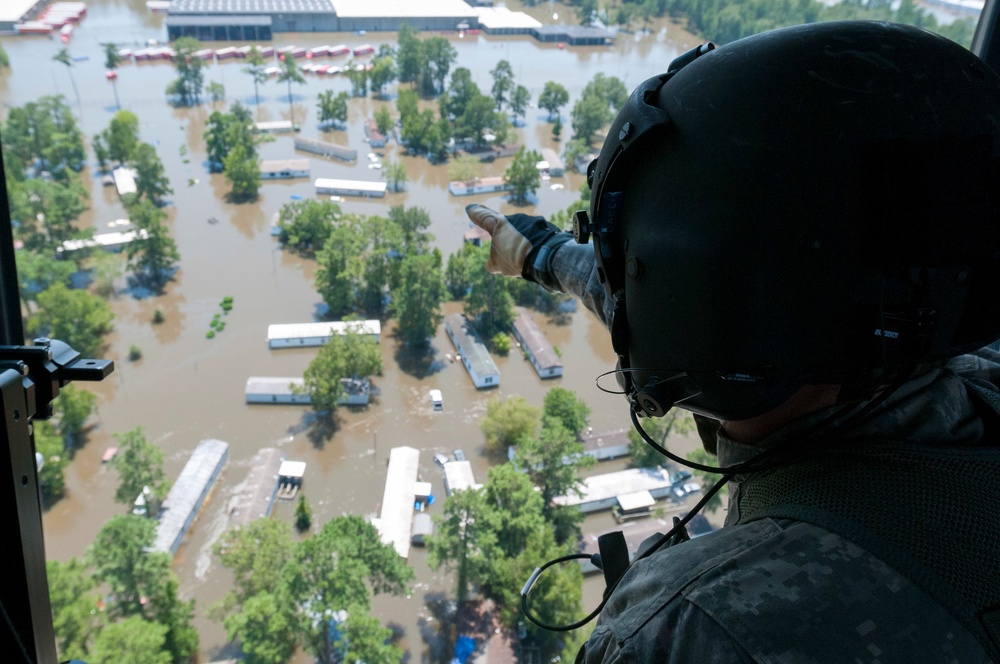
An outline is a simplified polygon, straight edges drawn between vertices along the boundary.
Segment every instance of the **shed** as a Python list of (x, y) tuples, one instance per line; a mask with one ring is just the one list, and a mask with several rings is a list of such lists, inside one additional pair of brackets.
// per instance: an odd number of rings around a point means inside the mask
[(279, 483), (291, 483), (301, 485), (306, 467), (306, 463), (302, 461), (297, 461), (283, 460), (279, 468)]
[(136, 193), (137, 191), (135, 180), (136, 176), (136, 172), (133, 168), (120, 167), (113, 170), (112, 174), (118, 195), (123, 198), (127, 195)]
[(444, 466), (446, 494), (449, 496), (458, 491), (476, 487), (475, 481), (472, 469), (471, 464), (467, 459), (463, 461), (454, 461), (448, 462)]
[(500, 376), (499, 371), (489, 352), (470, 322), (463, 314), (456, 313), (445, 317), (445, 328), (448, 335), (459, 354), (462, 362), (472, 379), (475, 386), (479, 389), (499, 386)]
[(543, 160), (546, 164), (546, 169), (551, 177), (556, 177), (565, 175), (565, 166), (558, 154), (553, 148), (542, 148), (541, 153)]

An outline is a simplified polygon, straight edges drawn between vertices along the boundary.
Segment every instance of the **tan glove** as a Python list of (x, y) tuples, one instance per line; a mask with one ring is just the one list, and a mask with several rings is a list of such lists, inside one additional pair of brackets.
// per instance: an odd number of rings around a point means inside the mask
[(471, 221), (491, 235), (490, 256), (486, 266), (489, 272), (511, 276), (519, 276), (532, 281), (537, 281), (533, 274), (533, 263), (545, 243), (560, 245), (570, 237), (542, 217), (522, 214), (505, 215), (479, 204), (468, 205), (466, 211)]

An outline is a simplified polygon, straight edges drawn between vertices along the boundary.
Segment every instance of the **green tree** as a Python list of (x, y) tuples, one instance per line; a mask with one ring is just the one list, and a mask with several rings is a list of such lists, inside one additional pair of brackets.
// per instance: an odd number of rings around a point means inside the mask
[(175, 243), (163, 221), (166, 217), (166, 213), (157, 207), (149, 200), (141, 200), (128, 207), (130, 218), (140, 236), (126, 246), (125, 250), (130, 270), (158, 290), (162, 289), (165, 283), (170, 280), (172, 271), (180, 256)]
[(510, 104), (510, 108), (515, 118), (515, 125), (517, 118), (523, 118), (531, 99), (531, 95), (527, 88), (518, 84), (511, 97)]
[(87, 420), (94, 411), (96, 406), (96, 395), (88, 390), (79, 388), (71, 383), (61, 388), (59, 395), (53, 403), (56, 418), (57, 428), (65, 443), (66, 447), (73, 448), (79, 443)]
[(61, 661), (82, 658), (87, 655), (90, 640), (101, 628), (102, 619), (97, 610), (100, 598), (96, 591), (96, 582), (79, 558), (72, 558), (67, 562), (52, 560), (46, 561), (46, 570), (56, 643)]
[(496, 396), (487, 401), (487, 414), (479, 423), (486, 440), (486, 447), (489, 454), (496, 458), (506, 457), (508, 448), (517, 445), (521, 439), (533, 437), (537, 434), (540, 425), (541, 409), (531, 405), (521, 396), (511, 396), (502, 401)]
[[(662, 447), (667, 448), (667, 440), (672, 434), (683, 435), (690, 433), (695, 430), (695, 423), (691, 414), (678, 408), (672, 408), (663, 418), (647, 418), (642, 421), (642, 425), (647, 434)], [(667, 459), (644, 441), (636, 430), (630, 428), (628, 432), (629, 444), (629, 452), (632, 466), (640, 468), (653, 468), (667, 465)]]
[[(295, 652), (300, 636), (300, 627), (296, 615), (289, 609), (284, 597), (280, 598), (268, 592), (262, 592), (248, 598), (239, 611), (227, 617), (223, 623), (229, 640), (238, 640), (249, 664), (283, 664), (291, 659)], [(285, 561), (279, 561), (283, 567)]]
[(119, 474), (120, 480), (115, 495), (116, 502), (131, 506), (139, 495), (144, 493), (144, 489), (148, 487), (146, 498), (149, 516), (154, 517), (158, 514), (160, 504), (169, 491), (170, 483), (167, 479), (163, 470), (163, 452), (158, 446), (147, 441), (142, 427), (138, 427), (130, 431), (114, 435), (118, 442), (119, 452), (112, 463)]
[(135, 114), (129, 111), (120, 110), (114, 116), (108, 126), (101, 135), (106, 143), (109, 157), (113, 160), (121, 164), (131, 161), (139, 145), (138, 131), (139, 127), (139, 119)]
[(571, 390), (561, 387), (554, 387), (547, 392), (544, 398), (543, 417), (556, 419), (569, 431), (574, 438), (578, 437), (587, 426), (589, 416), (591, 409)]
[(69, 77), (79, 106), (81, 103), (79, 92), (72, 72), (73, 60), (67, 48), (63, 47), (52, 57), (53, 60), (66, 66)]
[(417, 29), (405, 22), (399, 26), (397, 41), (397, 51), (396, 60), (398, 68), (399, 81), (405, 83), (418, 82), (422, 70), (426, 67), (426, 57), (423, 47), (423, 42), (419, 39)]
[(494, 109), (492, 98), (486, 95), (479, 94), (470, 99), (463, 112), (455, 121), (455, 136), (471, 139), (477, 147), (483, 147), (488, 143), (487, 134), (491, 133), (498, 134), (502, 131), (506, 131), (506, 117)]
[(471, 70), (465, 67), (459, 67), (452, 73), (448, 89), (439, 100), (439, 106), (442, 117), (449, 117), (457, 118), (462, 115), (472, 99), (482, 94), (477, 84), (473, 81)]
[(95, 577), (101, 582), (106, 584), (114, 597), (108, 607), (111, 615), (124, 617), (136, 615), (146, 617), (150, 607), (147, 599), (157, 595), (161, 592), (159, 588), (170, 574), (170, 559), (167, 553), (148, 551), (155, 541), (155, 521), (129, 514), (115, 516), (104, 524), (86, 553), (87, 564), (95, 569)]
[(167, 627), (146, 621), (138, 616), (133, 616), (121, 622), (112, 624), (101, 630), (95, 642), (88, 661), (98, 664), (172, 664), (171, 654), (165, 650)]
[(305, 498), (304, 494), (300, 494), (299, 499), (296, 504), (295, 513), (295, 524), (297, 529), (301, 532), (308, 531), (311, 527), (312, 513), (309, 505)]
[(476, 322), (478, 332), (486, 339), (499, 332), (508, 332), (515, 318), (512, 288), (507, 278), (487, 272), (484, 261), (469, 266), (469, 277), (470, 287), (463, 304), (464, 314)]
[(560, 116), (557, 116), (552, 126), (552, 132), (553, 140), (560, 141), (563, 124)]
[(497, 112), (501, 110), (503, 105), (507, 102), (509, 92), (514, 89), (515, 84), (513, 70), (509, 62), (502, 59), (496, 65), (490, 72), (493, 78), (492, 95)]
[(342, 379), (361, 378), (381, 374), (382, 368), (381, 350), (373, 338), (358, 332), (349, 332), (343, 335), (334, 335), (319, 351), (304, 373), (305, 390), (311, 397), (314, 409), (318, 411), (331, 411), (337, 406), (337, 401), (344, 393)]
[(28, 169), (32, 172), (47, 171), (59, 182), (67, 183), (71, 179), (70, 172), (81, 170), (86, 157), (82, 135), (72, 111), (61, 96), (45, 96), (34, 102), (30, 102), (21, 107), (10, 108), (2, 136), (6, 156), (11, 158), (9, 168), (13, 167), (23, 181)]
[(349, 63), (346, 67), (343, 73), (352, 84), (352, 94), (356, 97), (361, 97), (366, 95), (368, 90), (369, 77), (369, 73), (363, 65), (353, 65)]
[(317, 201), (308, 199), (285, 204), (279, 212), (278, 226), (280, 230), (279, 241), (286, 246), (292, 247), (302, 253), (311, 254), (321, 249), (341, 218), (341, 211), (338, 205), (331, 201)]
[(430, 215), (425, 209), (413, 206), (407, 207), (397, 205), (390, 208), (389, 219), (399, 228), (402, 235), (402, 249), (405, 254), (425, 253), (429, 249), (430, 243), (433, 239), (433, 235), (424, 231), (431, 225)]
[(326, 241), (316, 255), (317, 267), (315, 277), (315, 288), (334, 315), (350, 312), (356, 307), (363, 269), (360, 258), (366, 247), (367, 242), (363, 234), (361, 219), (353, 215), (342, 215), (335, 226), (331, 229)]
[(56, 283), (38, 295), (36, 313), (29, 318), (27, 327), (34, 337), (48, 337), (62, 340), (86, 357), (96, 357), (104, 345), (103, 336), (111, 331), (114, 315), (105, 300), (81, 290), (70, 290), (60, 283)]
[(388, 642), (392, 636), (392, 630), (383, 626), (377, 618), (358, 612), (348, 612), (347, 619), (339, 627), (339, 638), (334, 641), (333, 649), (338, 655), (338, 661), (399, 663), (403, 661), (405, 652)]
[(534, 485), (539, 488), (543, 503), (543, 514), (553, 527), (553, 533), (557, 542), (562, 543), (576, 540), (579, 535), (579, 524), (583, 519), (583, 513), (576, 507), (562, 506), (555, 504), (555, 499), (573, 492), (581, 495), (582, 481), (579, 476), (579, 471), (590, 467), (596, 462), (594, 458), (584, 454), (584, 444), (568, 429), (558, 417), (543, 416), (543, 423), (539, 437), (526, 436), (517, 441), (515, 461), (522, 468), (526, 470)]
[(206, 90), (212, 102), (219, 102), (225, 100), (225, 88), (222, 83), (215, 81), (210, 81), (206, 87)]
[(359, 516), (345, 516), (330, 520), (319, 532), (297, 543), (286, 577), (288, 597), (300, 607), (309, 607), (301, 614), (300, 627), (306, 649), (323, 664), (333, 664), (340, 660), (329, 636), (328, 622), (347, 607), (348, 615), (362, 614), (370, 608), (370, 593), (388, 592), (399, 595), (406, 591), (406, 585), (413, 579), (413, 571), (391, 546), (382, 544), (375, 527)]
[(68, 286), (73, 275), (76, 271), (76, 265), (72, 262), (58, 259), (42, 253), (28, 250), (17, 253), (17, 271), (19, 291), (25, 311), (30, 309), (29, 305), (39, 293), (58, 283)]
[(115, 293), (115, 282), (124, 275), (124, 263), (120, 255), (112, 252), (98, 251), (90, 254), (84, 262), (84, 268), (91, 274), (93, 292), (105, 298), (111, 298)]
[(423, 42), (423, 51), (426, 56), (426, 65), (422, 73), (421, 91), (427, 96), (433, 95), (439, 90), (443, 90), (445, 81), (452, 65), (457, 59), (457, 51), (445, 37), (433, 36)]
[(381, 93), (385, 86), (397, 77), (397, 69), (394, 58), (388, 55), (375, 58), (372, 63), (372, 69), (369, 74), (369, 78), (373, 92)]
[(334, 96), (333, 90), (325, 90), (319, 94), (318, 99), (319, 121), (321, 125), (333, 122), (343, 125), (346, 123), (348, 115), (348, 103), (349, 95), (345, 92), (341, 92)]
[(10, 61), (9, 56), (6, 51), (0, 43), (0, 70), (10, 68)]
[(255, 105), (260, 108), (259, 85), (267, 82), (268, 76), (265, 70), (266, 68), (266, 63), (258, 47), (253, 45), (248, 53), (246, 58), (247, 66), (242, 68), (242, 72), (248, 74), (252, 79), (254, 84), (255, 98)]
[(398, 192), (403, 190), (408, 179), (405, 168), (401, 163), (393, 161), (387, 161), (384, 165), (384, 174), (387, 180), (389, 187), (394, 191)]
[(253, 201), (257, 199), (261, 182), (260, 167), (255, 157), (249, 153), (245, 144), (235, 144), (223, 160), (223, 170), (226, 180), (230, 186), (229, 199), (233, 202), (244, 202)]
[(627, 100), (628, 92), (623, 82), (615, 77), (607, 77), (599, 72), (585, 87), (580, 98), (571, 111), (572, 124), (574, 131), (574, 138), (583, 141), (588, 147), (592, 145), (595, 133), (610, 123), (617, 111)]
[(112, 42), (106, 42), (100, 44), (104, 50), (106, 70), (115, 74), (110, 79), (113, 88), (116, 104), (116, 108), (120, 110), (121, 106), (117, 90), (117, 70), (122, 61), (117, 45)]
[(238, 145), (242, 146), (249, 157), (256, 161), (257, 155), (257, 144), (263, 138), (253, 133), (253, 125), (251, 113), (246, 107), (237, 102), (232, 104), (228, 113), (213, 111), (209, 116), (204, 137), (205, 139), (210, 170), (214, 172), (224, 171), (224, 158)]
[(445, 297), (446, 293), (442, 272), (442, 257), (436, 249), (433, 253), (407, 256), (402, 261), (399, 287), (393, 290), (391, 312), (398, 320), (398, 332), (402, 340), (409, 345), (422, 347), (427, 345), (443, 319), (441, 304)]
[(274, 593), (278, 591), (285, 562), (290, 559), (294, 544), (290, 528), (286, 522), (270, 519), (258, 519), (244, 526), (228, 530), (214, 546), (213, 551), (219, 558), (222, 565), (234, 573), (230, 604), (240, 604), (255, 596), (265, 593)]
[(392, 116), (387, 105), (383, 104), (375, 111), (374, 117), (378, 131), (385, 135), (389, 135), (394, 124)]
[(50, 503), (61, 497), (65, 489), (64, 470), (69, 461), (63, 440), (50, 421), (39, 421), (34, 426), (34, 435), (35, 449), (43, 458), (43, 465), (38, 475), (39, 486), (43, 498)]
[(173, 42), (174, 55), (172, 59), (178, 76), (167, 88), (167, 94), (178, 98), (180, 105), (188, 106), (198, 102), (204, 86), (204, 62), (200, 57), (196, 57), (194, 53), (201, 48), (200, 42), (192, 37), (181, 37)]
[(87, 210), (87, 195), (79, 178), (75, 177), (65, 183), (34, 178), (21, 183), (8, 181), (11, 218), (16, 220), (15, 237), (23, 242), (26, 249), (52, 255), (56, 255), (66, 240), (90, 236), (91, 232), (78, 229), (72, 224), (80, 214)]
[(163, 197), (174, 192), (171, 188), (162, 163), (153, 146), (147, 143), (140, 143), (136, 148), (132, 156), (131, 165), (136, 172), (136, 200), (146, 199), (158, 206), (163, 205)]
[(538, 152), (526, 150), (523, 145), (514, 156), (512, 161), (504, 173), (505, 180), (511, 188), (511, 196), (514, 202), (522, 205), (527, 203), (530, 196), (534, 195), (541, 183), (541, 177), (536, 164), (543, 159)]
[(445, 566), (456, 570), (456, 593), (459, 604), (468, 598), (470, 585), (481, 585), (488, 581), (492, 553), (496, 546), (496, 512), (491, 510), (481, 489), (470, 489), (452, 493), (445, 502), (442, 515), (433, 517), (435, 525), (434, 532), (427, 542), (428, 554), (428, 564), (434, 569)]
[(278, 78), (278, 82), (287, 82), (289, 106), (289, 120), (294, 124), (294, 112), (292, 92), (291, 89), (292, 83), (301, 84), (305, 84), (305, 80), (301, 72), (294, 59), (289, 56), (282, 56), (280, 60)]

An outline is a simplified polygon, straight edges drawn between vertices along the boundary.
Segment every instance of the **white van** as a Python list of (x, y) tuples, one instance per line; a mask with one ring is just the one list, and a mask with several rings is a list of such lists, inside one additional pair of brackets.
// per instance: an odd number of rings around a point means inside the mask
[(433, 389), (429, 391), (429, 397), (434, 411), (443, 411), (443, 407), (442, 392), (437, 389)]

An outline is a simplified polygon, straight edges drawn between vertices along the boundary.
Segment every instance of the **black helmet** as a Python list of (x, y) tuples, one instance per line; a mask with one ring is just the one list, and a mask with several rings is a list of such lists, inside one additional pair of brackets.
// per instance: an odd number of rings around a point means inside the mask
[(669, 71), (638, 86), (615, 121), (600, 155), (588, 173), (592, 188), (591, 219), (577, 213), (578, 241), (593, 233), (600, 277), (615, 305), (611, 334), (622, 371), (618, 374), (632, 405), (650, 416), (663, 415), (673, 404), (716, 418), (735, 421), (765, 413), (807, 384), (841, 384), (841, 394), (861, 398), (918, 366), (974, 349), (1000, 338), (1000, 227), (998, 173), (1000, 117), (1000, 78), (972, 53), (942, 37), (908, 26), (876, 22), (847, 21), (795, 26), (743, 39), (718, 48), (708, 43), (674, 62)]

